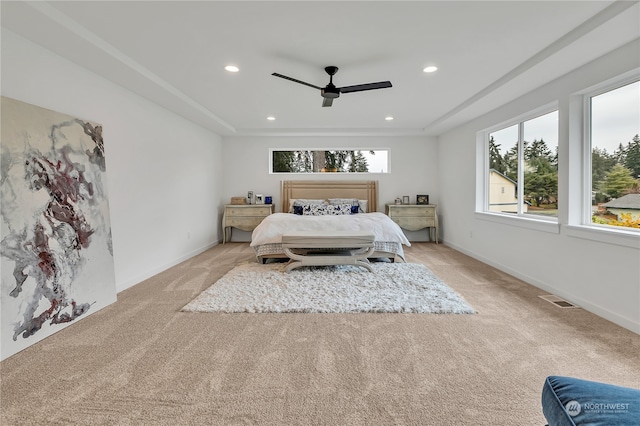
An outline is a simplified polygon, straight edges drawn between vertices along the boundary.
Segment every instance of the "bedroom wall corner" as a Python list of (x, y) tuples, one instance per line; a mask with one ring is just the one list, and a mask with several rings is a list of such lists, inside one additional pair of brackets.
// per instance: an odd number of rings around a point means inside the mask
[(2, 95), (43, 107), (102, 123), (104, 131), (112, 237), (117, 292), (123, 290), (217, 244), (220, 238), (218, 204), (222, 197), (222, 142), (221, 137), (85, 69), (2, 27), (2, 56), (1, 83)]

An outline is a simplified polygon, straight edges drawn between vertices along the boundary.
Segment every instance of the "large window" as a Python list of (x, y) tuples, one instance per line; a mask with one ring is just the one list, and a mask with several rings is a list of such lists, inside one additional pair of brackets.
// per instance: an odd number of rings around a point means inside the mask
[(486, 168), (487, 172), (486, 211), (515, 215), (534, 215), (547, 218), (557, 218), (558, 186), (558, 111), (555, 110), (520, 121), (512, 125), (488, 133), (487, 155), (488, 163)]
[(620, 87), (608, 88), (587, 95), (589, 118), (588, 132), (590, 144), (591, 218), (591, 223), (608, 226), (617, 226), (640, 229), (640, 80)]
[(346, 173), (389, 173), (389, 166), (388, 149), (358, 149), (336, 150), (319, 149), (307, 150), (285, 150), (271, 149), (270, 154), (270, 173), (325, 173), (329, 172)]

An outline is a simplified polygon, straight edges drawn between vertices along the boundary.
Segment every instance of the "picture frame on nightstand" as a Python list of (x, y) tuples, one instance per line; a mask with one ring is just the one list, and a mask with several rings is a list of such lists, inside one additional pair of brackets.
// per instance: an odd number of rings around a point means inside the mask
[(410, 197), (407, 195), (406, 195), (402, 197), (402, 204), (410, 204)]
[(429, 203), (429, 195), (417, 195), (416, 198), (416, 204), (419, 205), (428, 205)]

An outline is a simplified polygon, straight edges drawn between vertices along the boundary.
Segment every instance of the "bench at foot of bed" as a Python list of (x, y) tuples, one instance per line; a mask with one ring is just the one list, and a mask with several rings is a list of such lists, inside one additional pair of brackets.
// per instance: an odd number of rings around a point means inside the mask
[(282, 236), (282, 246), (286, 255), (292, 260), (285, 270), (288, 272), (298, 267), (307, 266), (348, 265), (362, 266), (371, 272), (374, 272), (367, 258), (374, 253), (374, 234), (364, 231), (338, 231), (330, 232), (319, 235), (317, 231), (300, 231), (287, 233)]

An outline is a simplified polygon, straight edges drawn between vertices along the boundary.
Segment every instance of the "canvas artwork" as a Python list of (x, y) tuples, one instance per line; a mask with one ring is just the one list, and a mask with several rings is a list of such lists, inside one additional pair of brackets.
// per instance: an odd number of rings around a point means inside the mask
[(106, 167), (101, 125), (8, 98), (1, 97), (1, 150), (0, 163), (1, 231), (0, 237), (1, 281), (0, 305), (1, 357), (6, 358), (117, 300), (106, 181)]

